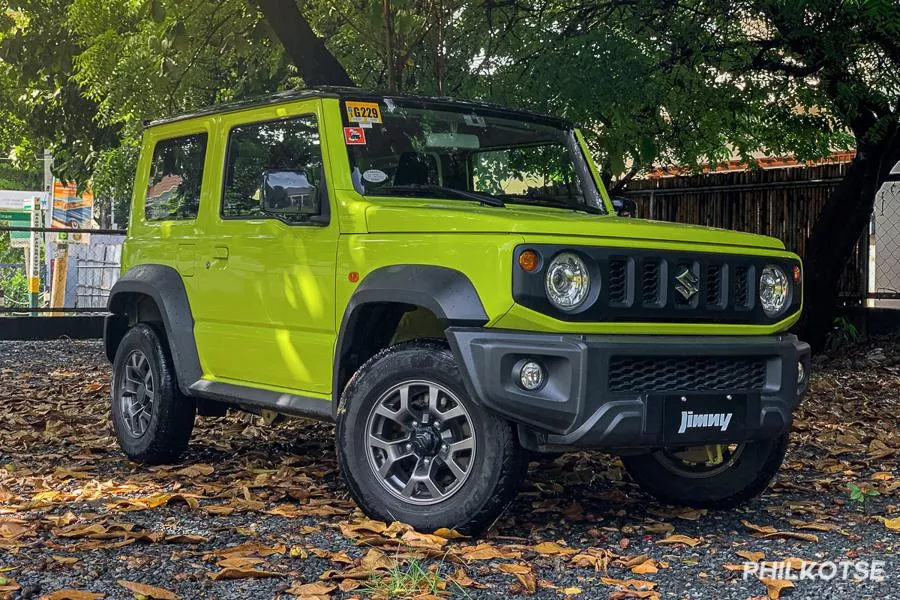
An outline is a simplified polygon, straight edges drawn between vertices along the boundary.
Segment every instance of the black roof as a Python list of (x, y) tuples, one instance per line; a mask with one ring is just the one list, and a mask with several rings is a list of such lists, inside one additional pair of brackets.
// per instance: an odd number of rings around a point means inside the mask
[(401, 102), (426, 103), (458, 108), (470, 108), (486, 113), (494, 113), (500, 116), (511, 116), (565, 128), (572, 127), (572, 123), (565, 119), (539, 113), (509, 108), (501, 105), (476, 101), (461, 100), (450, 97), (434, 97), (371, 91), (350, 87), (323, 86), (314, 88), (289, 90), (251, 99), (219, 104), (146, 122), (145, 126), (150, 127), (190, 119), (196, 117), (217, 114), (311, 98), (370, 99), (377, 100), (388, 98)]

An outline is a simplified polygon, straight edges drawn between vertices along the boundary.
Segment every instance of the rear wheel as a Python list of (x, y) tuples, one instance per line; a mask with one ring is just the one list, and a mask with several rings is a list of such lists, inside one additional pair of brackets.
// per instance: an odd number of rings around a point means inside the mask
[(338, 414), (337, 447), (343, 473), (353, 496), (367, 514), (381, 520), (406, 522), (420, 530), (433, 530), (442, 526), (472, 533), (491, 523), (514, 496), (526, 465), (524, 452), (519, 448), (512, 425), (471, 401), (460, 381), (460, 376), (451, 352), (442, 344), (435, 342), (415, 342), (389, 348), (366, 363), (354, 377), (343, 394)]
[(782, 464), (788, 444), (788, 433), (772, 439), (735, 444), (698, 446), (667, 449), (644, 455), (622, 457), (623, 464), (632, 478), (644, 490), (663, 502), (702, 508), (730, 508), (761, 494), (766, 488)]
[(111, 387), (111, 415), (118, 443), (123, 451), (130, 459), (147, 464), (157, 464), (175, 461), (186, 448), (192, 431), (196, 409), (194, 400), (183, 395), (178, 388), (168, 349), (153, 328), (146, 324), (138, 324), (127, 332), (118, 347), (113, 365), (113, 383)]

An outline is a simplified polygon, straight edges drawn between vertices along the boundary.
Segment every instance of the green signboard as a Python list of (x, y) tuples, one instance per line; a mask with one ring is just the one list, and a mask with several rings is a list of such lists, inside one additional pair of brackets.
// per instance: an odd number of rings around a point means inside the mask
[[(30, 227), (31, 223), (31, 215), (30, 211), (21, 210), (2, 209), (0, 212), (0, 224), (12, 227)], [(24, 248), (28, 246), (29, 232), (10, 232), (11, 244), (12, 247)]]

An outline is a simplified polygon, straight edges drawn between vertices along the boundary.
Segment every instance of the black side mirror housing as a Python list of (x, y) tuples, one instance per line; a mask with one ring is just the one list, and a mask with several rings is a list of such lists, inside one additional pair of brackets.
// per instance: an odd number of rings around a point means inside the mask
[(634, 218), (636, 213), (636, 205), (634, 200), (632, 199), (621, 196), (616, 196), (611, 198), (612, 203), (616, 211), (617, 215), (621, 217)]
[(319, 189), (309, 181), (305, 173), (301, 171), (281, 170), (269, 170), (264, 173), (262, 187), (261, 209), (268, 214), (278, 217), (296, 217), (311, 219), (322, 215), (322, 203)]

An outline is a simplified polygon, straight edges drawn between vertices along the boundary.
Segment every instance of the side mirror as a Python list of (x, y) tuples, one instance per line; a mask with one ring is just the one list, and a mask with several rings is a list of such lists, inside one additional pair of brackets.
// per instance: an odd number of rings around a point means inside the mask
[(301, 171), (275, 170), (265, 171), (263, 179), (261, 206), (264, 212), (278, 216), (300, 216), (313, 217), (321, 214), (321, 201), (318, 188), (310, 183), (305, 173)]
[(623, 217), (634, 218), (636, 211), (636, 202), (632, 199), (620, 196), (616, 196), (611, 198), (613, 206), (618, 216)]

